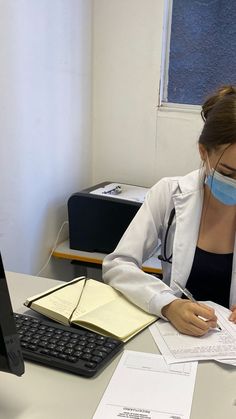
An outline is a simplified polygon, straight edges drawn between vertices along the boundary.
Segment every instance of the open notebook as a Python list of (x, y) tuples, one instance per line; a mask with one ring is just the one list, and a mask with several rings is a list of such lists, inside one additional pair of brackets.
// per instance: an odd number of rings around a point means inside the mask
[(122, 294), (115, 290), (110, 286), (95, 280), (81, 277), (55, 287), (43, 293), (27, 298), (24, 304), (34, 310), (62, 324), (69, 325), (67, 324), (77, 325), (104, 335), (116, 338), (125, 342), (155, 321), (158, 318), (147, 313), (126, 299)]

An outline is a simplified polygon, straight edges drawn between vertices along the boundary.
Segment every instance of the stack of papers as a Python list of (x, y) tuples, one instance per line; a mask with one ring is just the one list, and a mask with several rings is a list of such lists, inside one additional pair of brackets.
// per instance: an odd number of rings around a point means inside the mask
[(124, 351), (121, 359), (113, 375), (93, 418), (94, 419), (102, 419), (106, 418), (113, 419), (119, 418), (134, 419), (168, 419), (173, 418), (184, 419), (188, 419), (190, 416), (197, 366), (197, 362), (189, 363), (184, 363), (168, 366), (161, 355), (129, 351)]
[(150, 326), (150, 330), (159, 349), (168, 364), (202, 360), (213, 360), (233, 365), (236, 365), (236, 325), (228, 320), (231, 311), (219, 305), (212, 302), (206, 302), (207, 305), (213, 307), (217, 316), (219, 325), (221, 326), (222, 330), (212, 329), (205, 335), (201, 337), (193, 337), (179, 333), (171, 324), (161, 319), (158, 320), (154, 325)]

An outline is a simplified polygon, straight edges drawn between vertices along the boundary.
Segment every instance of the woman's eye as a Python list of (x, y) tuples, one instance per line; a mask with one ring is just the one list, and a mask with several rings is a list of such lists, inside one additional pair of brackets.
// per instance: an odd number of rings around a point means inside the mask
[(235, 174), (231, 173), (230, 174), (221, 172), (222, 175), (229, 178), (235, 179)]
[(233, 176), (232, 172), (231, 174), (227, 173), (225, 173), (221, 171), (220, 174), (226, 177), (230, 177), (228, 178), (233, 177)]

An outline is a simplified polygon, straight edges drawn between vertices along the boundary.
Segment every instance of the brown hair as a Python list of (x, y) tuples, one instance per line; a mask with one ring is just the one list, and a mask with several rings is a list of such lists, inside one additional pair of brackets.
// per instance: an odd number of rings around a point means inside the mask
[(231, 85), (227, 85), (219, 88), (213, 95), (208, 97), (202, 106), (201, 115), (205, 123), (201, 134), (199, 138), (199, 143), (204, 145), (208, 152), (215, 150), (220, 146), (226, 144), (232, 144), (236, 143), (236, 86)]

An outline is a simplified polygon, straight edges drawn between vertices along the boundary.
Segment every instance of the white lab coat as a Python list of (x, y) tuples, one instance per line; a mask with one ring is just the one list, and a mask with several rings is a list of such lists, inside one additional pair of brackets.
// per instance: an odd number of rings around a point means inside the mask
[[(176, 177), (164, 178), (150, 189), (143, 204), (139, 210), (121, 239), (114, 252), (105, 257), (103, 264), (103, 281), (121, 292), (134, 303), (148, 312), (162, 317), (161, 312), (163, 307), (181, 295), (172, 280), (177, 280), (181, 285), (185, 286), (191, 270), (197, 243), (203, 202), (203, 186), (204, 172), (197, 170), (182, 177)], [(172, 264), (162, 261), (163, 281), (141, 270), (142, 263), (150, 257), (157, 247), (158, 239), (162, 242), (162, 256), (163, 254), (164, 239), (170, 212), (175, 206), (175, 216), (169, 231), (167, 245), (167, 258), (173, 253)], [(230, 297), (230, 306), (236, 303), (236, 245), (234, 245), (234, 253)]]

